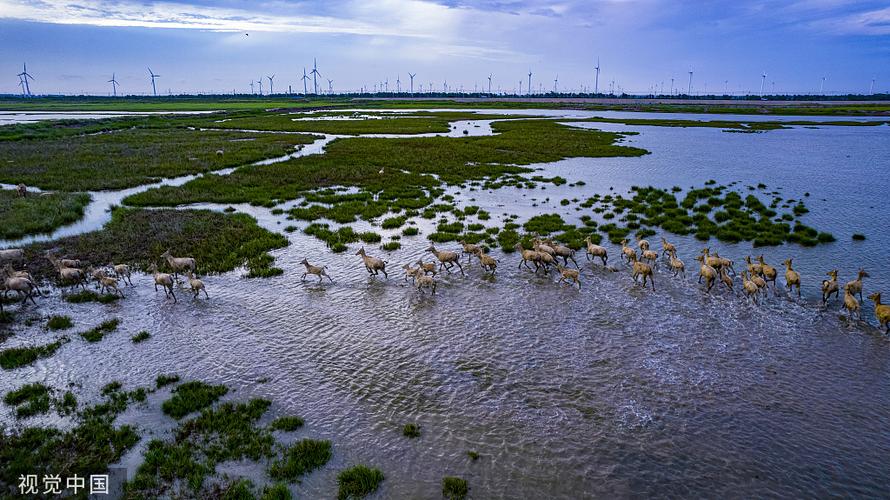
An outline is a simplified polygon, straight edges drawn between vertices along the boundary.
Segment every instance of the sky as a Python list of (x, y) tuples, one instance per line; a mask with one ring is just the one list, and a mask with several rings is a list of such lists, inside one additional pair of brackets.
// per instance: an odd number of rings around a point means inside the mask
[(123, 94), (151, 94), (149, 67), (157, 74), (158, 93), (246, 93), (259, 90), (258, 80), (263, 79), (263, 93), (269, 93), (269, 76), (274, 75), (273, 90), (303, 92), (302, 70), (310, 71), (317, 57), (319, 91), (351, 91), (383, 85), (390, 90), (409, 90), (412, 72), (414, 90), (461, 90), (487, 90), (489, 74), (493, 91), (528, 91), (528, 71), (532, 71), (532, 91), (594, 89), (597, 60), (600, 64), (599, 91), (620, 90), (636, 93), (687, 91), (692, 70), (692, 93), (759, 93), (762, 81), (765, 93), (869, 93), (890, 90), (890, 1), (829, 0), (722, 0), (700, 1), (650, 0), (270, 0), (243, 1), (173, 0), (0, 0), (0, 93), (21, 93), (18, 75), (26, 61), (33, 94), (111, 94), (113, 74)]

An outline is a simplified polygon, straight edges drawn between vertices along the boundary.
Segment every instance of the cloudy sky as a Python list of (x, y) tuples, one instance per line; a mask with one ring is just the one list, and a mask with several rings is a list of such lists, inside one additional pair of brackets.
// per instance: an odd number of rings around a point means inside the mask
[(301, 73), (318, 57), (319, 87), (326, 89), (330, 78), (335, 91), (353, 90), (387, 81), (393, 91), (399, 78), (403, 90), (410, 86), (408, 72), (416, 73), (415, 89), (442, 88), (446, 79), (450, 89), (487, 87), (487, 75), (492, 74), (492, 90), (526, 90), (528, 70), (533, 71), (533, 89), (552, 90), (556, 77), (561, 90), (593, 87), (596, 61), (601, 61), (599, 88), (607, 91), (612, 84), (630, 92), (645, 92), (654, 87), (687, 89), (689, 69), (694, 70), (693, 92), (758, 92), (765, 71), (766, 92), (818, 92), (823, 76), (825, 93), (868, 92), (874, 78), (876, 90), (890, 90), (890, 1), (822, 0), (721, 0), (699, 1), (655, 0), (361, 0), (289, 1), (177, 0), (0, 0), (0, 93), (19, 93), (17, 75), (24, 61), (33, 77), (32, 92), (109, 94), (112, 72), (120, 83), (120, 92), (137, 94), (151, 92), (147, 66), (159, 74), (159, 92), (250, 92), (250, 82), (261, 79), (267, 93), (269, 75), (274, 75), (275, 92), (288, 88), (302, 91)]

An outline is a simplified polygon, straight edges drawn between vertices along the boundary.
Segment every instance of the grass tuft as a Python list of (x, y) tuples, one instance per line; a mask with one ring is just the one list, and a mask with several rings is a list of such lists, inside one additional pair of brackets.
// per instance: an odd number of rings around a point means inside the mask
[(8, 370), (28, 365), (40, 358), (45, 358), (51, 356), (65, 343), (69, 341), (68, 337), (63, 337), (53, 343), (31, 347), (20, 347), (7, 349), (0, 351), (0, 367)]
[(49, 388), (40, 383), (34, 383), (25, 385), (18, 389), (7, 393), (4, 398), (4, 402), (8, 405), (16, 407), (16, 418), (23, 418), (47, 412), (50, 406), (50, 393)]
[(302, 476), (326, 464), (332, 456), (330, 441), (321, 440), (304, 439), (284, 449), (282, 458), (272, 463), (269, 469), (269, 476), (274, 480), (284, 480), (295, 483)]
[(338, 487), (337, 500), (346, 500), (350, 498), (362, 498), (377, 490), (380, 484), (384, 479), (383, 472), (376, 468), (371, 468), (364, 465), (357, 465), (343, 470), (337, 475)]
[(61, 330), (70, 328), (73, 326), (73, 322), (69, 316), (65, 315), (55, 315), (50, 317), (46, 325), (48, 329), (53, 330)]
[(420, 437), (421, 433), (419, 425), (415, 423), (406, 423), (403, 428), (403, 435), (409, 438), (416, 438)]
[(173, 396), (162, 404), (162, 409), (164, 413), (174, 418), (179, 419), (191, 413), (207, 407), (211, 405), (228, 392), (228, 388), (221, 385), (210, 385), (200, 381), (191, 381), (175, 387)]
[(121, 320), (114, 318), (116, 319), (106, 320), (96, 327), (90, 330), (80, 333), (80, 334), (87, 342), (98, 342), (102, 340), (106, 334), (110, 333), (116, 330)]
[(465, 499), (468, 492), (468, 484), (466, 480), (461, 478), (455, 477), (447, 476), (442, 479), (442, 493), (444, 497), (450, 500), (461, 500)]
[(131, 338), (132, 343), (140, 343), (144, 341), (149, 339), (151, 336), (150, 332), (145, 331), (141, 331)]
[(304, 425), (304, 422), (302, 418), (295, 416), (284, 416), (276, 419), (269, 425), (270, 429), (289, 432), (295, 431)]

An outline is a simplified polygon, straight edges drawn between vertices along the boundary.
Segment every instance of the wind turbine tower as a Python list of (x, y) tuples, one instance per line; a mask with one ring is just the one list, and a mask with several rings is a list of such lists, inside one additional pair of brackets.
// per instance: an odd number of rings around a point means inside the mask
[(112, 83), (113, 91), (113, 96), (116, 97), (116, 88), (119, 84), (116, 80), (115, 76), (114, 72), (112, 78), (106, 83)]
[(557, 74), (554, 80), (554, 93), (558, 93), (558, 74)]
[(250, 82), (251, 94), (254, 95), (255, 93), (255, 82), (251, 80)]
[(492, 74), (489, 74), (488, 79), (488, 93), (491, 94), (491, 90)]
[(597, 64), (595, 68), (596, 72), (595, 83), (595, 90), (594, 94), (598, 94), (598, 81), (600, 73), (600, 60), (598, 56)]
[(694, 72), (692, 69), (688, 72), (689, 76), (688, 87), (688, 91), (687, 95), (692, 95), (692, 81)]
[(328, 79), (328, 93), (332, 95), (333, 91), (332, 85), (333, 81), (332, 79)]
[(823, 94), (825, 79), (826, 81), (826, 76), (824, 76), (821, 78), (819, 94)]
[(760, 89), (760, 96), (762, 99), (763, 95), (763, 91), (765, 80), (767, 76), (767, 75), (765, 72), (761, 74), (762, 77)]
[(304, 89), (304, 96), (308, 94), (307, 85), (308, 77), (306, 72), (306, 68), (304, 66), (303, 75), (301, 79), (303, 81)]
[(397, 93), (399, 93), (401, 92), (400, 87), (400, 76), (401, 75), (397, 74), (397, 82), (396, 80), (397, 88)]
[(314, 58), (313, 63), (313, 69), (311, 73), (313, 76), (313, 80), (314, 92), (316, 95), (318, 94), (317, 77), (320, 77), (321, 75), (317, 70), (317, 62), (316, 58)]
[[(531, 84), (532, 74), (531, 70), (529, 70), (528, 77), (528, 85), (527, 94), (531, 95)], [(521, 93), (521, 88), (520, 90), (520, 95)]]
[(872, 81), (871, 79), (870, 90), (870, 94), (874, 94), (874, 87), (876, 79), (876, 78), (873, 77)]
[(25, 95), (30, 96), (32, 95), (30, 90), (29, 83), (28, 79), (34, 80), (33, 76), (30, 75), (27, 71), (25, 62), (23, 64), (23, 69), (22, 73), (18, 74), (22, 83), (23, 81), (23, 88)]
[(275, 75), (270, 75), (272, 76), (267, 76), (267, 78), (269, 81), (269, 95), (271, 95), (274, 93), (273, 90), (273, 82)]
[(155, 81), (156, 79), (162, 75), (154, 74), (150, 67), (149, 66), (148, 70), (150, 74), (151, 82), (152, 84), (153, 94), (156, 98), (157, 94), (156, 85)]
[(263, 87), (262, 76), (257, 82), (259, 86), (259, 93), (262, 97), (263, 93)]
[(413, 73), (413, 74), (409, 72), (410, 84), (410, 91), (413, 95), (414, 92), (413, 89), (413, 80), (416, 75), (416, 73)]

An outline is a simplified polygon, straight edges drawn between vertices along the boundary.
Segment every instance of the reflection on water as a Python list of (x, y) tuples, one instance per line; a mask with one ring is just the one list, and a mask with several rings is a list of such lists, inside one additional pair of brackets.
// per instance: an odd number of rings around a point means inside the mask
[[(320, 241), (292, 232), (290, 247), (274, 252), (284, 276), (250, 281), (237, 272), (205, 278), (211, 300), (192, 300), (183, 290), (176, 305), (153, 291), (150, 277), (139, 275), (121, 303), (104, 306), (62, 303), (57, 290), (26, 311), (71, 315), (80, 331), (108, 317), (121, 317), (121, 330), (94, 345), (75, 337), (54, 356), (0, 378), (0, 394), (34, 380), (59, 388), (81, 383), (84, 401), (96, 401), (102, 384), (119, 379), (129, 387), (150, 384), (160, 372), (227, 384), (236, 390), (227, 399), (270, 398), (273, 416), (297, 413), (308, 423), (296, 436), (332, 439), (334, 460), (295, 487), (300, 497), (331, 497), (337, 471), (356, 462), (375, 465), (386, 473), (378, 498), (439, 498), (443, 475), (465, 476), (475, 498), (577, 498), (613, 496), (805, 497), (886, 495), (890, 449), (890, 340), (870, 327), (840, 320), (837, 306), (818, 308), (818, 281), (832, 267), (847, 281), (860, 265), (871, 271), (865, 290), (890, 290), (886, 266), (890, 254), (882, 192), (889, 185), (890, 127), (796, 129), (757, 134), (727, 134), (718, 130), (617, 127), (642, 133), (627, 140), (653, 153), (640, 158), (572, 159), (535, 167), (586, 186), (460, 193), (459, 199), (493, 212), (489, 225), (501, 224), (500, 213), (559, 212), (572, 221), (583, 212), (558, 205), (561, 199), (625, 191), (632, 185), (699, 187), (707, 179), (779, 186), (787, 198), (810, 192), (805, 223), (834, 232), (838, 242), (809, 249), (789, 246), (762, 250), (774, 265), (791, 254), (804, 277), (804, 301), (791, 300), (781, 293), (757, 308), (720, 288), (709, 296), (696, 284), (692, 258), (703, 243), (673, 236), (690, 271), (686, 280), (657, 272), (657, 294), (633, 286), (627, 269), (612, 273), (581, 258), (583, 290), (554, 284), (555, 278), (517, 270), (517, 256), (492, 252), (501, 262), (495, 278), (486, 278), (475, 262), (466, 276), (442, 276), (437, 296), (422, 296), (406, 285), (397, 271), (401, 263), (430, 258), (423, 236), (402, 238), (403, 249), (388, 254), (369, 247), (369, 253), (389, 260), (391, 280), (369, 278), (354, 253), (331, 254)], [(156, 409), (165, 393), (121, 418), (163, 437), (171, 422)], [(39, 320), (32, 328), (18, 324), (4, 347), (41, 343), (50, 337)], [(334, 286), (300, 282), (302, 258), (329, 267)], [(278, 229), (292, 223), (264, 208), (244, 206), (264, 227)], [(738, 261), (752, 250), (748, 244), (724, 245), (711, 241), (711, 247)], [(424, 434), (416, 441), (402, 437), (401, 425), (417, 421)], [(144, 328), (154, 335), (150, 340), (134, 346), (129, 337)], [(9, 407), (0, 404), (0, 422), (15, 422)], [(137, 450), (122, 461), (132, 469), (140, 462)], [(260, 484), (266, 481), (260, 468), (246, 470)], [(867, 241), (853, 244), (852, 232), (866, 233)], [(468, 449), (482, 454), (476, 463), (466, 458)], [(431, 229), (421, 220), (422, 235)], [(618, 248), (609, 245), (614, 262)]]

